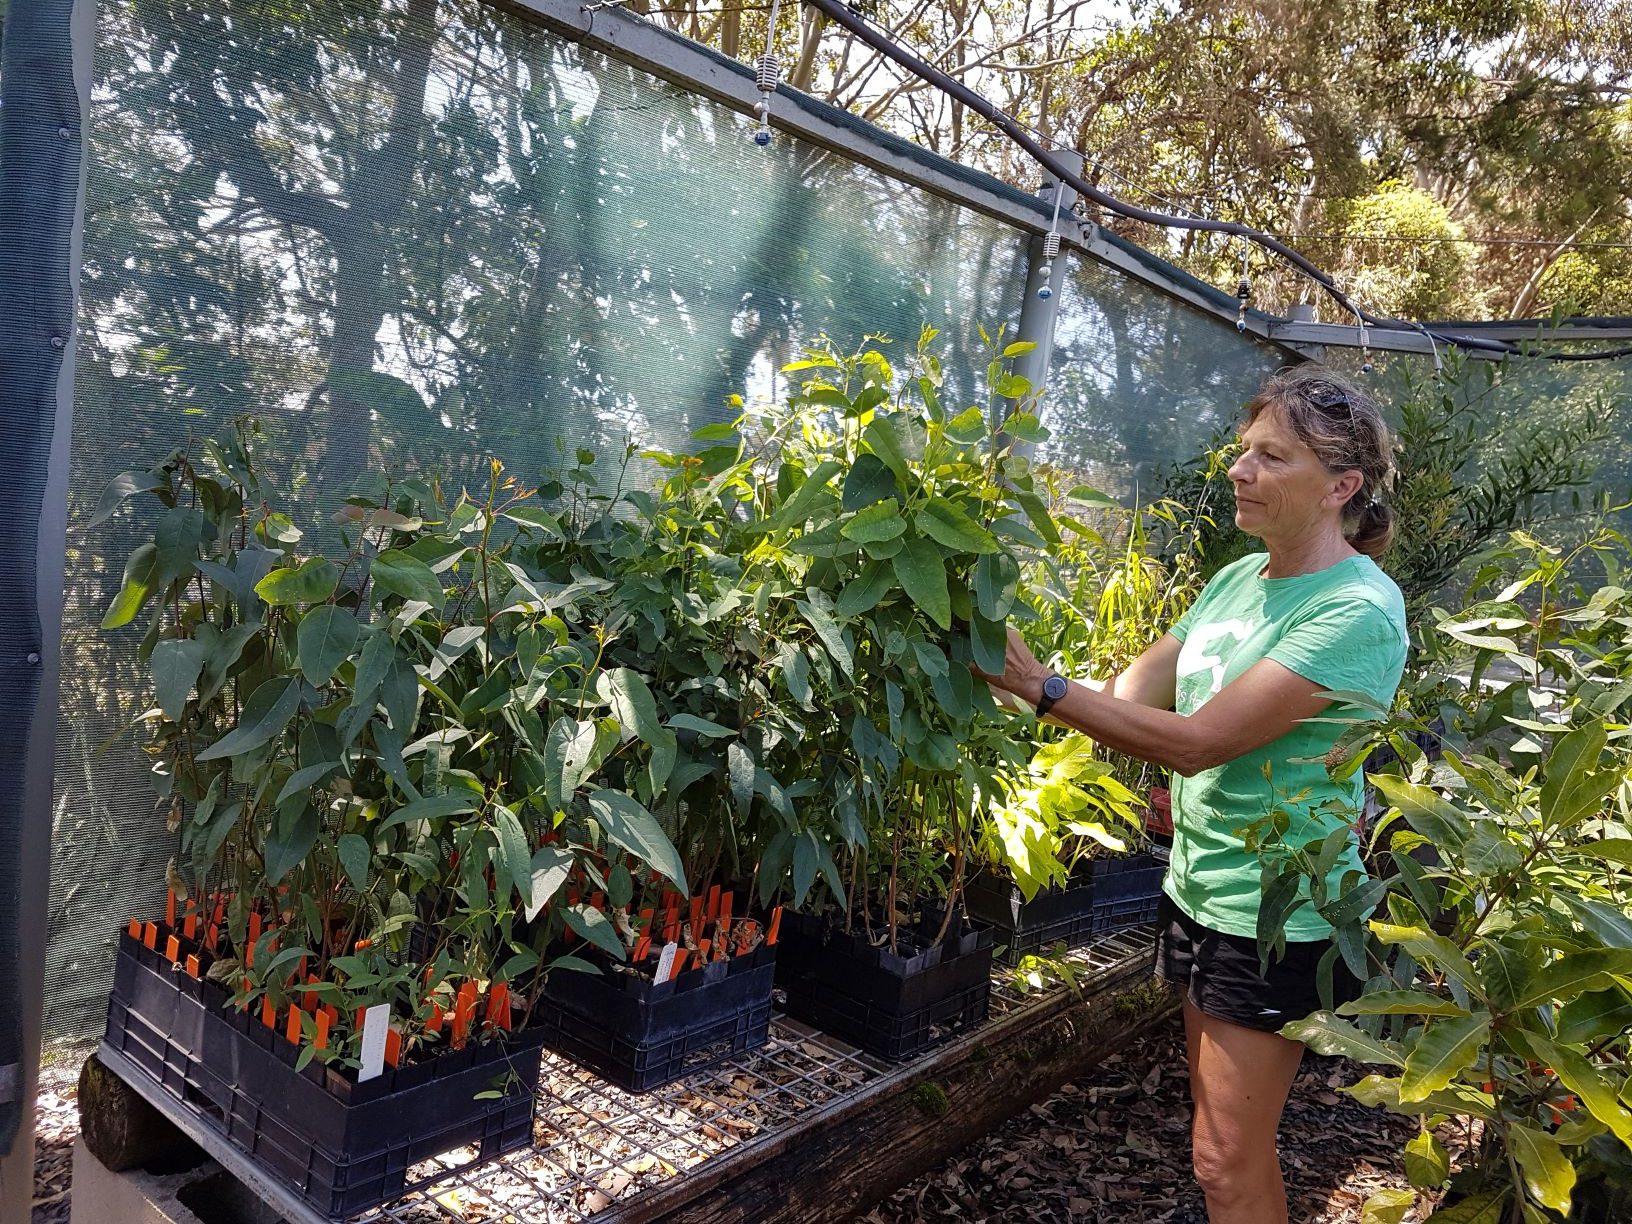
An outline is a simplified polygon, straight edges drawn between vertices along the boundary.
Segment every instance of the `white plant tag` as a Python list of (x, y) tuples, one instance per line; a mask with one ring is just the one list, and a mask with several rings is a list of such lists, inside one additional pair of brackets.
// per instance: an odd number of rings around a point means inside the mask
[(361, 1082), (378, 1077), (383, 1073), (386, 1042), (389, 1026), (390, 1004), (380, 1004), (368, 1008), (364, 1013), (362, 1036), (361, 1064), (357, 1079)]
[(667, 981), (671, 973), (678, 948), (678, 944), (674, 942), (668, 942), (662, 949), (654, 976), (654, 980), (659, 983)]

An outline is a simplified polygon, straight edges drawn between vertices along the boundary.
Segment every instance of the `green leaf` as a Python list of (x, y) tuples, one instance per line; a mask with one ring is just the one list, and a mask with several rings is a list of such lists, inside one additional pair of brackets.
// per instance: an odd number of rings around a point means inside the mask
[(1357, 999), (1339, 1006), (1337, 1012), (1343, 1015), (1415, 1015), (1431, 1017), (1453, 1017), (1470, 1015), (1469, 1011), (1452, 1000), (1415, 990), (1382, 990), (1367, 992)]
[(609, 838), (670, 879), (684, 895), (688, 890), (683, 867), (674, 846), (650, 812), (630, 796), (617, 791), (602, 789), (587, 796), (591, 812)]
[(303, 793), (292, 798), (279, 807), (272, 831), (267, 835), (264, 853), (264, 868), (267, 881), (273, 885), (278, 884), (288, 872), (305, 860), (315, 846), (322, 827), (321, 814)]
[(627, 959), (627, 951), (618, 936), (614, 924), (606, 914), (586, 904), (565, 907), (560, 911), (569, 928), (595, 946), (620, 961)]
[(1006, 359), (1011, 358), (1034, 351), (1038, 346), (1036, 342), (1030, 341), (1015, 341), (1006, 346), (1002, 351), (1001, 356)]
[(884, 462), (910, 494), (910, 469), (905, 448), (895, 429), (894, 417), (875, 417), (862, 434), (864, 441), (878, 458)]
[(1416, 1040), (1408, 1054), (1401, 1078), (1400, 1093), (1402, 1101), (1419, 1101), (1446, 1086), (1476, 1061), (1489, 1034), (1490, 1018), (1488, 1013), (1481, 1011), (1469, 1015), (1435, 1020)]
[(474, 812), (479, 805), (479, 797), (469, 790), (422, 796), (391, 812), (379, 826), (379, 831), (419, 820), (432, 820)]
[(570, 877), (575, 861), (574, 855), (567, 849), (556, 846), (546, 846), (533, 853), (530, 864), (530, 899), (525, 910), (526, 919), (531, 922), (545, 906), (551, 902)]
[(100, 627), (105, 630), (121, 627), (132, 620), (155, 591), (158, 573), (158, 550), (152, 543), (140, 545), (131, 553), (126, 563), (121, 587), (102, 619)]
[(876, 455), (862, 454), (857, 458), (844, 482), (841, 507), (846, 512), (855, 511), (898, 496), (899, 489), (896, 477)]
[(1619, 948), (1593, 949), (1568, 953), (1540, 970), (1527, 982), (1519, 998), (1514, 1001), (1513, 1011), (1522, 1010), (1556, 1000), (1566, 1002), (1586, 991), (1600, 989), (1610, 985), (1612, 977), (1632, 977), (1632, 950)]
[(728, 738), (739, 734), (736, 730), (708, 719), (687, 713), (675, 714), (669, 719), (668, 726), (674, 729), (691, 731), (708, 738)]
[(940, 551), (926, 539), (910, 539), (893, 559), (892, 564), (897, 578), (908, 597), (944, 630), (951, 627), (951, 602), (945, 563)]
[(990, 619), (977, 613), (970, 619), (970, 638), (973, 658), (976, 665), (989, 675), (1001, 675), (1005, 668), (1008, 635), (1004, 622)]
[(1424, 1224), (1504, 1224), (1508, 1214), (1506, 1210), (1509, 1194), (1506, 1188), (1498, 1191), (1482, 1192), (1461, 1200), (1453, 1205), (1436, 1210), (1427, 1219)]
[(1472, 828), (1465, 815), (1429, 788), (1417, 785), (1395, 775), (1379, 774), (1371, 776), (1371, 780), (1389, 804), (1399, 809), (1411, 828), (1437, 846), (1453, 850), (1462, 848), (1472, 836)]
[(861, 544), (877, 543), (897, 537), (905, 531), (907, 525), (894, 498), (890, 497), (859, 511), (841, 526), (841, 534)]
[(1445, 1147), (1431, 1131), (1421, 1131), (1406, 1144), (1404, 1151), (1404, 1162), (1407, 1179), (1414, 1186), (1427, 1189), (1439, 1188), (1449, 1178), (1449, 1154)]
[(1485, 878), (1515, 871), (1523, 864), (1523, 856), (1518, 847), (1503, 833), (1482, 824), (1474, 829), (1472, 836), (1462, 850), (1462, 864), (1465, 871), (1475, 878)]
[(1406, 1215), (1415, 1204), (1416, 1196), (1412, 1191), (1395, 1188), (1387, 1188), (1373, 1193), (1362, 1205), (1362, 1214), (1360, 1224), (1403, 1224)]
[(372, 849), (367, 840), (356, 833), (346, 833), (337, 838), (337, 851), (340, 862), (354, 890), (359, 894), (366, 894), (368, 883), (368, 871)]
[(1370, 880), (1347, 893), (1321, 911), (1322, 915), (1335, 927), (1345, 926), (1352, 922), (1369, 917), (1390, 890), (1394, 881), (1390, 876)]
[(370, 571), (371, 580), (376, 587), (406, 600), (426, 603), (440, 614), (445, 604), (445, 594), (439, 578), (429, 565), (404, 550), (396, 549), (380, 553), (374, 558)]
[(1621, 1103), (1617, 1094), (1617, 1084), (1613, 1083), (1580, 1052), (1532, 1033), (1525, 1036), (1537, 1057), (1552, 1069), (1562, 1083), (1576, 1095), (1592, 1116), (1605, 1125), (1624, 1144), (1632, 1148), (1632, 1114)]
[(275, 802), (278, 806), (295, 794), (308, 792), (314, 787), (340, 771), (343, 767), (339, 760), (320, 761), (293, 772), (280, 790)]
[(1418, 961), (1429, 961), (1456, 980), (1465, 988), (1475, 987), (1478, 978), (1471, 964), (1456, 944), (1446, 937), (1419, 927), (1409, 927), (1373, 920), (1369, 924), (1372, 931), (1383, 943), (1398, 945)]
[(854, 665), (851, 651), (838, 624), (834, 619), (825, 595), (816, 588), (807, 588), (808, 600), (796, 600), (795, 604), (815, 632), (830, 656), (837, 662), (847, 675), (854, 676)]
[(526, 836), (514, 812), (501, 804), (494, 807), (494, 823), (497, 833), (497, 852), (499, 864), (517, 889), (524, 909), (532, 906), (532, 876)]
[(1320, 1055), (1348, 1057), (1362, 1063), (1380, 1063), (1402, 1068), (1406, 1060), (1400, 1043), (1372, 1036), (1327, 1011), (1316, 1011), (1306, 1018), (1284, 1026), (1280, 1031), (1282, 1036), (1302, 1043)]
[(981, 441), (988, 435), (989, 425), (986, 413), (979, 406), (971, 406), (947, 421), (944, 428), (946, 437), (959, 444), (968, 445)]
[(622, 740), (626, 743), (637, 737), (649, 744), (662, 728), (654, 697), (644, 679), (632, 669), (620, 667), (602, 673), (597, 679), (596, 688), (600, 697), (611, 703), (612, 713), (619, 723)]
[(996, 553), (999, 547), (995, 537), (973, 519), (958, 505), (944, 498), (936, 497), (929, 500), (916, 515), (915, 523), (920, 534), (932, 539), (955, 552), (972, 553)]
[(881, 561), (871, 561), (860, 574), (849, 582), (841, 593), (835, 607), (835, 612), (838, 617), (847, 619), (871, 611), (896, 584), (892, 568)]
[(977, 559), (974, 570), (974, 592), (977, 609), (982, 616), (994, 621), (1004, 621), (1015, 604), (1021, 571), (1017, 560), (1006, 551), (984, 553)]
[(339, 570), (324, 557), (311, 557), (294, 568), (284, 567), (276, 568), (255, 584), (254, 592), (270, 606), (285, 606), (320, 603), (332, 596), (339, 579)]
[(555, 808), (563, 808), (596, 767), (597, 727), (594, 721), (580, 721), (564, 714), (553, 723), (546, 737), (544, 756), (550, 803)]
[(372, 709), (377, 703), (377, 694), (395, 659), (395, 647), (390, 637), (384, 631), (375, 631), (368, 637), (360, 656), (353, 685), (351, 707)]
[(172, 722), (179, 721), (208, 654), (208, 646), (203, 640), (193, 639), (163, 639), (154, 646), (150, 662), (154, 678), (156, 700), (165, 717)]
[(128, 471), (117, 476), (105, 486), (90, 517), (80, 530), (88, 530), (99, 525), (111, 516), (124, 501), (137, 494), (168, 487), (168, 480), (148, 471)]
[(307, 681), (316, 688), (325, 685), (339, 664), (355, 647), (359, 629), (356, 619), (349, 611), (332, 604), (324, 604), (308, 612), (302, 619), (297, 631), (297, 651), (300, 668)]
[(1529, 1198), (1544, 1206), (1567, 1216), (1569, 1212), (1576, 1175), (1574, 1166), (1555, 1137), (1538, 1129), (1512, 1120), (1507, 1128), (1512, 1150), (1519, 1164)]
[(759, 532), (769, 532), (802, 525), (809, 516), (810, 509), (827, 489), (830, 481), (842, 468), (842, 464), (830, 460), (821, 462), (806, 478), (777, 512), (753, 529)]
[(245, 703), (237, 727), (195, 757), (200, 762), (244, 754), (260, 747), (282, 732), (298, 708), (302, 692), (300, 681), (294, 677), (278, 677), (262, 683)]
[[(1014, 412), (1004, 419), (1002, 429), (1003, 434), (1017, 441), (1030, 444), (1040, 444), (1046, 441), (1050, 435), (1035, 414), (1027, 412)], [(1031, 386), (1025, 379), (1019, 379), (1015, 385), (1024, 384), (1024, 390), (1008, 397), (1021, 399), (1030, 394)], [(1008, 394), (1000, 389), (999, 394)]]
[(807, 829), (797, 836), (793, 843), (792, 866), (795, 907), (802, 907), (818, 870), (818, 858), (814, 834)]
[(1562, 1007), (1557, 1016), (1555, 1035), (1561, 1043), (1583, 1046), (1618, 1034), (1632, 1026), (1632, 1002), (1622, 988), (1613, 988), (1583, 993)]
[(738, 739), (727, 746), (728, 777), (736, 813), (740, 817), (746, 816), (751, 808), (757, 767), (752, 754), (746, 746)]
[(1039, 536), (1050, 545), (1058, 545), (1061, 541), (1057, 526), (1042, 499), (1034, 493), (1014, 488), (1008, 495), (1018, 503)]
[(1404, 1101), (1400, 1095), (1400, 1080), (1369, 1074), (1357, 1083), (1342, 1090), (1364, 1105), (1385, 1107), (1392, 1112), (1410, 1116), (1424, 1116), (1438, 1113), (1467, 1114), (1487, 1120), (1494, 1120), (1496, 1116), (1494, 1097), (1465, 1084), (1456, 1083), (1439, 1092), (1431, 1093), (1420, 1101)]
[[(1589, 799), (1580, 796), (1580, 783), (1595, 770), (1607, 740), (1607, 733), (1603, 720), (1593, 720), (1571, 731), (1557, 742), (1547, 761), (1540, 797), (1540, 809), (1544, 822), (1549, 825), (1568, 824), (1575, 814), (1571, 809), (1587, 804), (1595, 804), (1609, 788)], [(1572, 791), (1579, 792), (1573, 803), (1564, 802)]]

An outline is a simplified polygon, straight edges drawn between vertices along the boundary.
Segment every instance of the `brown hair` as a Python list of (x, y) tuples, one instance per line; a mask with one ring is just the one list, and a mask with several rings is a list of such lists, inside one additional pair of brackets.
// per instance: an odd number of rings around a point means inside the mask
[(1333, 475), (1354, 469), (1362, 473), (1362, 486), (1344, 507), (1343, 533), (1355, 549), (1375, 558), (1387, 549), (1394, 535), (1394, 512), (1382, 498), (1394, 479), (1393, 438), (1376, 401), (1347, 378), (1318, 362), (1282, 368), (1268, 379), (1247, 406), (1249, 425), (1267, 410), (1275, 410)]

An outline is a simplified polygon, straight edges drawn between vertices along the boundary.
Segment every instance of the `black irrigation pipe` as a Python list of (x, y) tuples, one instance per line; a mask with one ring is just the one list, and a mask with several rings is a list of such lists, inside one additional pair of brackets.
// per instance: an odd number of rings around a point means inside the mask
[(1592, 352), (1549, 351), (1535, 354), (1509, 343), (1430, 330), (1421, 324), (1385, 318), (1364, 310), (1339, 288), (1331, 276), (1307, 258), (1272, 235), (1243, 223), (1165, 213), (1133, 205), (1093, 185), (1048, 151), (1019, 124), (981, 94), (912, 53), (888, 35), (878, 31), (840, 0), (803, 0), (883, 55), (982, 115), (1058, 179), (1076, 189), (1082, 196), (1120, 217), (1166, 228), (1218, 232), (1254, 243), (1284, 259), (1315, 282), (1362, 324), (1382, 328), (1415, 330), (1436, 342), (1471, 350), (1565, 361), (1612, 359), (1632, 355), (1632, 345)]

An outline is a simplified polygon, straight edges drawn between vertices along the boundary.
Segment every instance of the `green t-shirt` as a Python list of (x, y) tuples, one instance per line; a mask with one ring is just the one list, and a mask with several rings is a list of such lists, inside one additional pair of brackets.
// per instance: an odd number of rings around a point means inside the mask
[[(1404, 606), (1399, 588), (1366, 555), (1351, 557), (1318, 572), (1279, 579), (1261, 577), (1267, 553), (1245, 556), (1218, 573), (1171, 631), (1183, 644), (1177, 664), (1176, 711), (1188, 716), (1259, 660), (1270, 658), (1327, 690), (1359, 690), (1387, 706), (1393, 701), (1407, 652)], [(1239, 936), (1255, 937), (1261, 895), (1260, 864), (1235, 831), (1266, 814), (1277, 802), (1293, 814), (1290, 839), (1297, 845), (1331, 832), (1341, 818), (1315, 809), (1335, 797), (1352, 814), (1361, 810), (1363, 781), (1359, 773), (1347, 783), (1332, 782), (1322, 762), (1344, 728), (1337, 723), (1303, 722), (1265, 747), (1193, 776), (1173, 778), (1174, 841), (1165, 890), (1180, 908), (1207, 927)], [(1285, 932), (1291, 941), (1328, 938), (1330, 926), (1307, 904), (1293, 913)], [(1362, 870), (1356, 837), (1333, 869), (1329, 884), (1336, 889), (1346, 871)], [(1271, 780), (1264, 779), (1265, 761), (1271, 764)], [(1308, 792), (1294, 804), (1286, 799)]]

